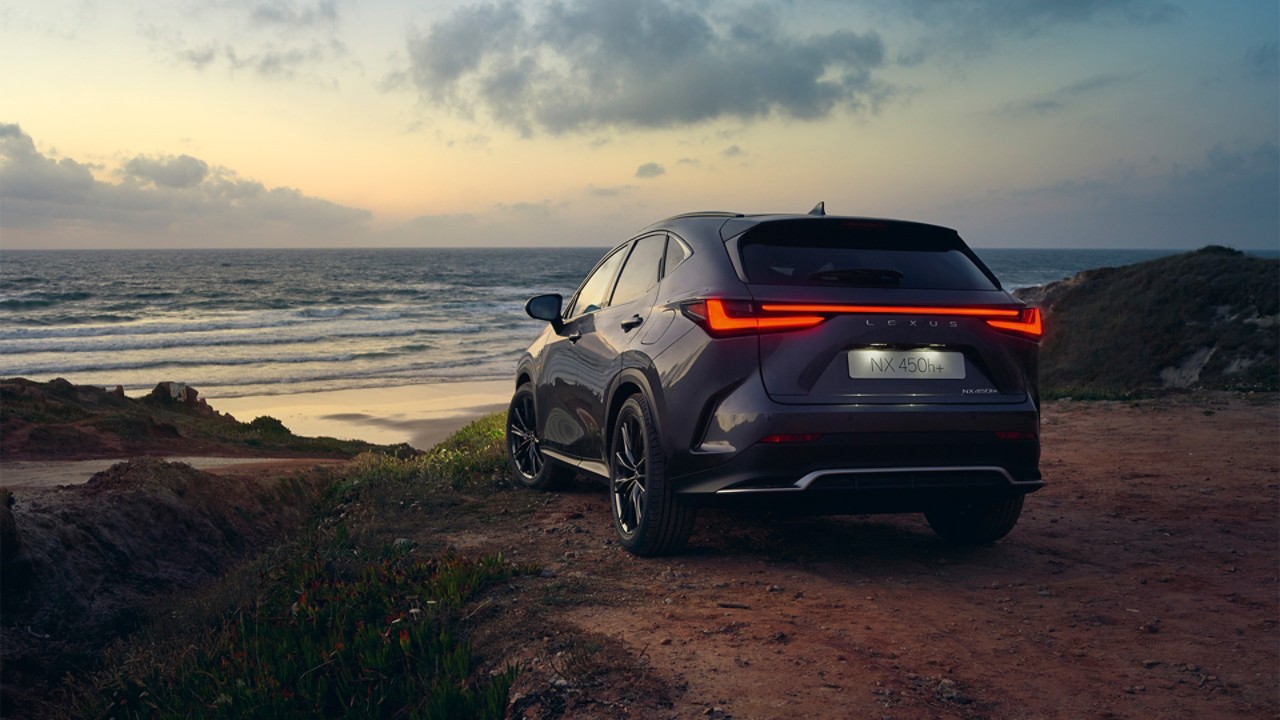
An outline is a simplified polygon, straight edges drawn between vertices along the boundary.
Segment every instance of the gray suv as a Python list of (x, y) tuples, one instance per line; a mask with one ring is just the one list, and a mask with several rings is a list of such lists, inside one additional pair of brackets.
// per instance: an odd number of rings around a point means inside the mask
[(922, 513), (941, 538), (961, 543), (988, 543), (1007, 535), (1020, 516), (1024, 495), (1041, 487), (1037, 369), (1042, 324), (1039, 311), (1013, 298), (953, 229), (886, 219), (825, 216), (820, 206), (807, 215), (686, 214), (663, 220), (609, 251), (567, 302), (559, 294), (535, 296), (525, 305), (528, 314), (549, 324), (519, 360), (507, 424), (507, 446), (515, 478), (525, 487), (545, 489), (578, 472), (598, 476), (608, 482), (614, 524), (621, 546), (642, 557), (676, 552), (686, 544), (699, 506), (761, 504), (819, 513)]

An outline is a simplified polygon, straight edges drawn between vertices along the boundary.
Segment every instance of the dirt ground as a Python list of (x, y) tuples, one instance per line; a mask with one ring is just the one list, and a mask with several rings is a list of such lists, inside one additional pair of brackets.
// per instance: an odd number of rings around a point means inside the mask
[[(338, 460), (254, 459), (234, 465), (229, 458), (205, 458), (218, 465), (205, 472), (188, 465), (144, 457), (117, 463), (91, 476), (75, 475), (73, 485), (47, 486), (38, 483), (58, 474), (56, 468), (43, 468), (44, 473), (11, 473), (5, 480), (25, 479), (28, 484), (0, 488), (0, 661), (0, 717), (40, 716), (40, 702), (60, 679), (92, 667), (104, 644), (145, 624), (149, 601), (172, 592), (188, 592), (211, 582), (238, 563), (294, 532), (312, 507), (318, 489), (333, 481), (325, 471)], [(82, 461), (63, 461), (64, 472), (85, 468)]]
[[(757, 513), (702, 512), (686, 554), (652, 561), (632, 557), (615, 544), (603, 485), (581, 482), (551, 494), (509, 489), (441, 495), (437, 506), (404, 516), (412, 527), (392, 529), (426, 553), (498, 554), (537, 570), (485, 591), (465, 617), (482, 674), (521, 665), (508, 712), (512, 718), (1280, 718), (1280, 395), (1196, 394), (1136, 402), (1051, 402), (1043, 410), (1044, 489), (1029, 497), (1020, 524), (993, 547), (960, 550), (940, 542), (919, 516), (796, 518)], [(167, 514), (172, 492), (215, 487), (195, 469), (163, 465), (138, 477), (165, 479), (164, 489), (112, 504), (93, 501), (97, 494), (136, 492), (117, 468), (91, 493), (35, 487), (17, 492), (21, 511), (60, 517), (86, 533), (72, 544), (127, 548), (115, 554), (158, 567), (176, 559), (151, 556), (177, 539), (126, 530)], [(251, 544), (253, 505), (230, 503), (223, 491), (184, 523), (205, 538), (191, 552)], [(56, 621), (47, 611), (73, 612), (86, 598), (6, 609), (6, 672), (19, 672), (14, 653), (44, 649)], [(248, 487), (286, 467), (239, 465), (219, 471), (232, 485)], [(127, 572), (113, 566), (81, 567), (52, 558), (47, 564), (86, 582)], [(173, 571), (217, 574), (222, 562), (178, 559)], [(104, 504), (137, 518), (95, 519)], [(83, 502), (52, 504), (55, 494), (84, 495)], [(9, 628), (17, 609), (35, 618)], [(131, 599), (100, 592), (97, 604)]]
[(1138, 402), (1052, 402), (1043, 414), (1043, 468), (1048, 486), (1028, 499), (1021, 522), (1007, 538), (992, 547), (957, 550), (938, 541), (921, 517), (783, 518), (766, 515), (703, 511), (686, 555), (657, 561), (633, 558), (614, 545), (604, 489), (586, 483), (552, 494), (511, 492), (491, 517), (426, 528), (417, 537), (425, 549), (446, 544), (466, 553), (501, 551), (516, 562), (537, 562), (542, 572), (491, 592), (475, 611), (477, 651), (490, 668), (518, 659), (526, 670), (517, 682), (510, 711), (515, 718), (1256, 718), (1280, 716), (1277, 552), (1280, 467), (1280, 405), (1276, 397), (1217, 394)]

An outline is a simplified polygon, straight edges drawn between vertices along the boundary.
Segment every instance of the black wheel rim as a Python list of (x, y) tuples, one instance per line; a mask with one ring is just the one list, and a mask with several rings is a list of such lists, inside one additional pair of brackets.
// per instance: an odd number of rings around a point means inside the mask
[(518, 472), (527, 479), (535, 479), (541, 471), (545, 461), (538, 446), (535, 430), (533, 403), (532, 397), (528, 395), (521, 395), (513, 400), (508, 419), (508, 447), (509, 453)]
[(612, 495), (614, 514), (623, 533), (632, 535), (643, 521), (647, 478), (646, 474), (647, 442), (642, 421), (638, 416), (627, 412), (620, 420), (615, 437), (612, 473)]

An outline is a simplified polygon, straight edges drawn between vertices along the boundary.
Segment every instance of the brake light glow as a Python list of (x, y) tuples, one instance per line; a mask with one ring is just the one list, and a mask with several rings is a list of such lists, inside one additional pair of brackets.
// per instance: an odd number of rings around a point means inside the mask
[(751, 302), (719, 299), (715, 298), (684, 303), (684, 313), (715, 336), (807, 329), (820, 324), (833, 315), (848, 314), (909, 315), (968, 317), (984, 320), (990, 327), (1039, 340), (1043, 333), (1041, 314), (1037, 308), (964, 307), (780, 303), (764, 303), (757, 305)]
[(964, 316), (988, 318), (1005, 318), (1016, 319), (1020, 317), (1021, 311), (1016, 309), (912, 306), (884, 306), (828, 304), (775, 304), (767, 303), (762, 305), (762, 310), (769, 312), (802, 312), (844, 314), (902, 314)]
[(996, 431), (995, 434), (998, 439), (1003, 440), (1034, 440), (1038, 437), (1035, 432), (1023, 431)]
[(1018, 319), (1009, 321), (989, 319), (985, 321), (993, 327), (1014, 332), (1038, 339), (1043, 335), (1043, 325), (1039, 308), (1027, 308), (1022, 310)]
[(701, 324), (714, 335), (724, 335), (802, 329), (815, 326), (823, 322), (826, 318), (819, 315), (805, 314), (789, 314), (770, 316), (754, 311), (751, 303), (745, 302), (727, 301), (719, 299), (709, 299), (700, 302), (687, 304), (685, 308), (686, 313)]
[(766, 436), (757, 441), (760, 443), (775, 444), (811, 443), (822, 439), (822, 434), (810, 433), (803, 433), (801, 434), (775, 434)]

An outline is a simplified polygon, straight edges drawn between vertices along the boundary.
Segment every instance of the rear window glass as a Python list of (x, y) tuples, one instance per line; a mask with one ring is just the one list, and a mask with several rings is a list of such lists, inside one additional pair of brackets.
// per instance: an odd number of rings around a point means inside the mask
[(767, 223), (747, 232), (740, 240), (739, 247), (743, 268), (749, 282), (760, 284), (959, 290), (989, 290), (997, 288), (968, 255), (966, 246), (954, 232), (938, 228), (906, 224), (851, 221), (825, 221), (799, 220)]

